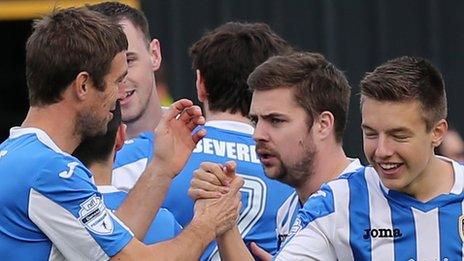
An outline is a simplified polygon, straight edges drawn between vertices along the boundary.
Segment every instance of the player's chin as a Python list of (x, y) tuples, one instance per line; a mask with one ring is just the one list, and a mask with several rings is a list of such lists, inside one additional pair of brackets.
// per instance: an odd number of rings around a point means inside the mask
[(381, 179), (384, 186), (390, 190), (401, 191), (404, 189), (405, 185), (405, 183), (403, 179), (399, 178), (392, 178), (388, 176), (385, 176), (381, 175)]
[(142, 114), (141, 116), (142, 113), (137, 111), (137, 113), (132, 106), (127, 108), (121, 108), (122, 110), (122, 121), (130, 123), (131, 122), (133, 122), (140, 118), (141, 118)]
[(283, 175), (280, 167), (275, 165), (270, 165), (266, 166), (263, 166), (265, 173), (265, 174), (269, 179), (278, 180), (280, 181), (283, 177), (282, 177)]
[(271, 179), (276, 179), (276, 174), (274, 168), (271, 166), (263, 165), (263, 168), (266, 176)]

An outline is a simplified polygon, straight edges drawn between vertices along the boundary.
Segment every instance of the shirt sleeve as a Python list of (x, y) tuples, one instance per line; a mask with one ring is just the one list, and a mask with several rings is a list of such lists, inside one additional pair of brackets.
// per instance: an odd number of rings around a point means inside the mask
[(105, 206), (102, 195), (98, 191), (92, 182), (90, 172), (79, 162), (72, 157), (62, 156), (57, 156), (36, 173), (34, 182), (30, 191), (28, 213), (30, 218), (47, 236), (66, 259), (75, 260), (103, 260), (115, 255), (127, 245), (133, 237), (131, 231)]
[(331, 188), (327, 185), (323, 185), (320, 190), (311, 196), (303, 207), (299, 212), (296, 220), (291, 229), (289, 237), (285, 242), (280, 252), (275, 256), (274, 260), (338, 260), (332, 242), (333, 229), (335, 226), (334, 200)]

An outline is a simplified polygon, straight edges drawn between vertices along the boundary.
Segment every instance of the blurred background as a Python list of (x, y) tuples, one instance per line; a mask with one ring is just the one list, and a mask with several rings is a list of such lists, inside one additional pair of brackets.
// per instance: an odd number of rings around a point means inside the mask
[[(131, 1), (121, 1), (141, 9), (148, 17), (152, 37), (160, 40), (163, 59), (162, 71), (157, 74), (158, 89), (165, 102), (184, 97), (196, 100), (194, 75), (188, 55), (188, 47), (206, 31), (228, 21), (264, 22), (269, 24), (273, 30), (290, 42), (300, 50), (319, 52), (338, 67), (345, 72), (352, 86), (352, 98), (349, 119), (343, 145), (349, 156), (363, 157), (359, 105), (359, 82), (366, 71), (371, 71), (378, 65), (388, 59), (404, 55), (422, 56), (432, 61), (443, 73), (447, 89), (449, 109), (449, 120), (458, 133), (464, 131), (464, 119), (460, 116), (464, 111), (464, 91), (461, 85), (464, 66), (464, 1), (458, 0), (294, 0), (200, 0), (193, 1), (182, 0), (135, 0)], [(76, 6), (97, 1), (0, 0), (0, 30), (1, 34), (0, 75), (0, 142), (7, 138), (9, 128), (21, 124), (28, 107), (24, 62), (25, 56), (24, 49), (26, 40), (30, 33), (32, 20), (55, 7)]]

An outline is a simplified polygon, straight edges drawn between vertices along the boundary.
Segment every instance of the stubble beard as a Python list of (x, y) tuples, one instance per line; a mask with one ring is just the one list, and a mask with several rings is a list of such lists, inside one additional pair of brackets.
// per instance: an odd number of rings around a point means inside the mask
[(106, 133), (107, 129), (107, 122), (104, 120), (99, 120), (91, 108), (87, 111), (83, 112), (78, 112), (75, 121), (75, 135), (79, 136), (83, 140), (87, 138), (94, 137), (98, 135), (102, 135)]
[(302, 186), (313, 176), (314, 170), (314, 156), (316, 152), (314, 149), (309, 149), (309, 148), (304, 151), (304, 156), (298, 161), (293, 164), (285, 164), (279, 157), (280, 165), (277, 176), (276, 175), (275, 179), (292, 187), (297, 188)]

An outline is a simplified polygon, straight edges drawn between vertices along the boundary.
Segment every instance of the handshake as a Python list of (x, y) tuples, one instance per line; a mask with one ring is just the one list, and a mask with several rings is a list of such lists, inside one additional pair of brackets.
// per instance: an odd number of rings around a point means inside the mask
[(217, 163), (205, 162), (201, 164), (199, 169), (195, 170), (191, 182), (191, 186), (188, 192), (189, 196), (195, 201), (194, 212), (194, 218), (198, 221), (202, 220), (208, 224), (212, 231), (215, 231), (215, 237), (218, 237), (235, 226), (239, 216), (242, 205), (240, 189), (244, 184), (244, 180), (240, 176), (236, 175), (236, 162), (230, 161), (222, 165)]

